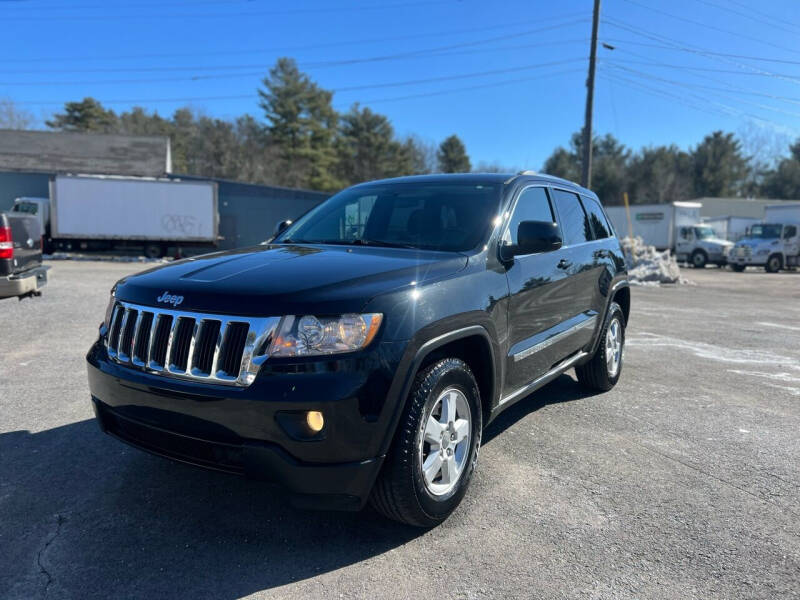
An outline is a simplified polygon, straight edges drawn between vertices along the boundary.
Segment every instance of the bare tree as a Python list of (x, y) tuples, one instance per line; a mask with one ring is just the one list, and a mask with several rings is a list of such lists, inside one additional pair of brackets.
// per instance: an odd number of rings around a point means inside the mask
[(0, 129), (14, 129), (21, 130), (31, 128), (35, 121), (34, 115), (30, 112), (17, 106), (10, 98), (0, 98)]

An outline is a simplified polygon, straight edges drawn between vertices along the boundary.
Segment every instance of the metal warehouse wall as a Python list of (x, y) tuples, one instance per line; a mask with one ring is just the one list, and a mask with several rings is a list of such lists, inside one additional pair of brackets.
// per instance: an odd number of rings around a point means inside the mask
[(15, 198), (24, 196), (33, 197), (49, 197), (49, 175), (45, 173), (5, 172), (0, 172), (0, 212), (11, 210)]
[(219, 233), (224, 238), (220, 243), (220, 249), (239, 248), (258, 244), (271, 236), (277, 223), (286, 219), (295, 219), (328, 198), (330, 194), (311, 191), (243, 183), (220, 179), (173, 175), (174, 179), (216, 181), (218, 185), (218, 209), (220, 218)]

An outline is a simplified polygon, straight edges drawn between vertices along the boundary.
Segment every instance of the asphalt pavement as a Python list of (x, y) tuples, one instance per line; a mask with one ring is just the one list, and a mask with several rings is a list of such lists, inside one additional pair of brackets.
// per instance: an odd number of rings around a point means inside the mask
[(52, 281), (40, 299), (0, 301), (0, 598), (237, 598), (247, 596), (281, 598), (800, 598), (800, 273), (732, 272), (713, 268), (683, 273), (697, 285), (634, 288), (623, 375), (614, 391), (588, 396), (569, 374), (512, 407), (488, 428), (473, 483), (461, 507), (440, 527), (424, 532), (387, 521), (368, 509), (361, 513), (305, 512), (290, 508), (271, 486), (166, 461), (129, 447), (101, 433), (92, 419), (84, 356), (97, 333), (114, 280), (149, 265), (53, 261)]

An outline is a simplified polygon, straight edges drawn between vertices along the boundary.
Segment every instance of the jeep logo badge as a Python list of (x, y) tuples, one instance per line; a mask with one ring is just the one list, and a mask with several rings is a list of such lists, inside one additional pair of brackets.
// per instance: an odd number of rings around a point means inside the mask
[(177, 295), (172, 295), (166, 290), (161, 296), (157, 298), (157, 302), (165, 303), (170, 304), (174, 307), (176, 307), (182, 303), (185, 297)]

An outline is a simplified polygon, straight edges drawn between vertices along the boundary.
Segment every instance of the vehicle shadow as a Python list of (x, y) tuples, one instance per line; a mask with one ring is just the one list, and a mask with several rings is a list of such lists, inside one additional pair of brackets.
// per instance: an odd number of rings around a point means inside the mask
[(374, 557), (414, 539), (425, 531), (390, 522), (368, 509), (360, 513), (309, 512), (292, 509), (272, 486), (171, 462), (133, 449), (101, 433), (92, 419), (40, 432), (16, 431), (0, 435), (0, 539), (5, 550), (0, 555), (0, 598), (62, 597), (147, 597), (236, 598), (301, 580)]
[(489, 444), (493, 439), (528, 415), (548, 405), (563, 403), (590, 397), (598, 394), (584, 388), (569, 375), (563, 374), (544, 387), (523, 398), (505, 410), (499, 415), (484, 429), (481, 445)]

